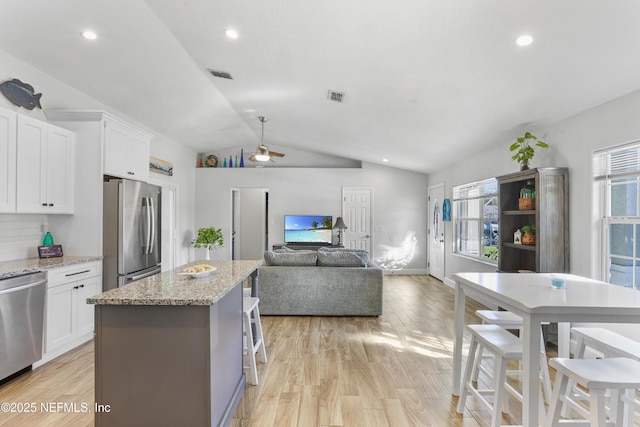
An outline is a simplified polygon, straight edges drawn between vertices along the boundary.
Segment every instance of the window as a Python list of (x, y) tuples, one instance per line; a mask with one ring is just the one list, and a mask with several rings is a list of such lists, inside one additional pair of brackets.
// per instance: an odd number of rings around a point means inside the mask
[(599, 186), (601, 194), (601, 215), (603, 238), (603, 280), (613, 284), (640, 289), (640, 210), (639, 206), (640, 176), (640, 140), (632, 143), (594, 153), (594, 177)]
[(498, 245), (499, 239), (497, 182), (494, 178), (453, 187), (453, 207), (455, 226), (455, 252), (462, 255), (477, 258), (497, 264), (498, 256)]

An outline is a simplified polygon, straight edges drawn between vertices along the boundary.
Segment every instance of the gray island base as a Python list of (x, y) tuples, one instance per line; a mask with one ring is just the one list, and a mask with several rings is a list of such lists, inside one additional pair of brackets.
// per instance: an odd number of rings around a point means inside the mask
[(120, 288), (108, 291), (87, 301), (96, 305), (95, 375), (96, 426), (228, 426), (244, 391), (245, 379), (242, 368), (243, 339), (242, 324), (242, 281), (251, 276), (254, 292), (257, 286), (257, 270), (262, 260), (247, 261), (200, 261), (192, 264), (208, 263), (218, 269), (207, 277), (195, 278), (178, 274), (183, 268), (153, 276)]

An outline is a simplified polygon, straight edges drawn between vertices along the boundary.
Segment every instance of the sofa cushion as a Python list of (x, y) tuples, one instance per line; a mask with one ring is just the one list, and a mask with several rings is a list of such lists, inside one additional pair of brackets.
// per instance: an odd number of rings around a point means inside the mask
[(277, 266), (315, 266), (317, 262), (317, 253), (314, 251), (301, 251), (283, 252), (265, 251), (264, 256), (266, 265)]
[(319, 266), (346, 267), (367, 267), (368, 261), (368, 252), (363, 250), (340, 249), (336, 248), (320, 248), (317, 252)]

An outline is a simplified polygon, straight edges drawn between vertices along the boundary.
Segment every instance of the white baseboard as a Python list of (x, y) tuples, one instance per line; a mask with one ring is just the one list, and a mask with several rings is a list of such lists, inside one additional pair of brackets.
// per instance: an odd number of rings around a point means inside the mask
[(445, 277), (443, 283), (451, 288), (455, 288), (455, 281), (454, 281), (451, 279)]
[(425, 269), (404, 269), (400, 270), (384, 270), (384, 275), (427, 275), (428, 271)]
[(61, 347), (49, 352), (43, 353), (43, 358), (33, 364), (32, 367), (35, 368), (40, 366), (60, 356), (89, 341), (94, 338), (94, 332), (90, 332)]

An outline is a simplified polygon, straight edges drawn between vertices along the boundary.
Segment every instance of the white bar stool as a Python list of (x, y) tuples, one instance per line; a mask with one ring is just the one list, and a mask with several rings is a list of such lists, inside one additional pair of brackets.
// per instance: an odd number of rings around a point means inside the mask
[[(509, 311), (482, 310), (478, 310), (474, 313), (481, 319), (483, 324), (490, 324), (497, 325), (505, 329), (518, 329), (521, 337), (524, 324), (521, 317)], [(550, 379), (544, 339), (541, 334), (540, 353), (541, 351), (541, 373), (545, 402), (549, 403), (551, 398), (552, 392), (551, 381)], [(473, 381), (477, 381), (479, 374), (481, 370), (490, 377), (492, 375), (487, 369), (483, 368), (481, 363), (483, 358), (483, 346), (479, 344), (478, 351), (478, 355), (474, 361)], [(505, 412), (508, 412), (508, 404), (505, 399)], [(512, 371), (507, 375), (515, 375), (519, 373)], [(546, 322), (542, 324), (550, 324)]]
[[(581, 422), (577, 420), (560, 420), (561, 411), (564, 404), (569, 406), (579, 414), (590, 421), (591, 427), (617, 426), (622, 425), (624, 410), (628, 403), (624, 397), (626, 390), (634, 390), (640, 386), (640, 362), (629, 358), (583, 359), (552, 358), (548, 364), (557, 371), (552, 400), (544, 427), (557, 427), (569, 425), (576, 425)], [(566, 395), (569, 379), (589, 389), (590, 411), (581, 406), (570, 396)], [(605, 392), (608, 389), (616, 390), (616, 410), (611, 412), (608, 421), (605, 406)]]
[[(640, 361), (640, 343), (604, 328), (594, 327), (575, 327), (571, 329), (571, 333), (577, 340), (576, 351), (574, 355), (574, 359), (583, 359), (587, 348), (591, 348), (601, 353), (604, 358), (617, 357), (624, 357)], [(567, 393), (574, 400), (585, 400), (589, 398), (589, 395), (583, 391), (575, 387), (575, 383), (570, 378), (567, 388)], [(563, 416), (567, 417), (570, 409), (566, 404), (562, 412)], [(615, 410), (615, 398), (611, 409)], [(626, 423), (630, 426), (634, 423)]]
[[(460, 397), (456, 409), (458, 413), (463, 413), (468, 394), (472, 394), (492, 411), (491, 427), (496, 427), (500, 425), (502, 411), (501, 409), (505, 390), (513, 395), (522, 403), (522, 395), (506, 382), (507, 370), (507, 362), (511, 360), (518, 361), (522, 360), (522, 351), (523, 347), (522, 340), (498, 325), (468, 325), (467, 329), (471, 334), (471, 341), (462, 384)], [(478, 353), (477, 349), (478, 345), (482, 345), (486, 351), (490, 352), (495, 357), (493, 379), (493, 389), (475, 389), (472, 382), (472, 376), (474, 361)], [(544, 420), (544, 408), (541, 399), (540, 416)], [(491, 404), (484, 396), (493, 394), (493, 400)]]
[[(258, 306), (259, 304), (259, 298), (251, 297), (243, 297), (243, 331), (245, 339), (245, 346), (249, 364), (248, 367), (242, 367), (249, 370), (249, 375), (248, 380), (251, 385), (258, 385), (258, 378), (256, 364), (256, 353), (258, 353), (258, 359), (266, 364), (267, 360)], [(253, 331), (255, 328), (255, 338)], [(253, 323), (254, 328), (251, 327)]]

